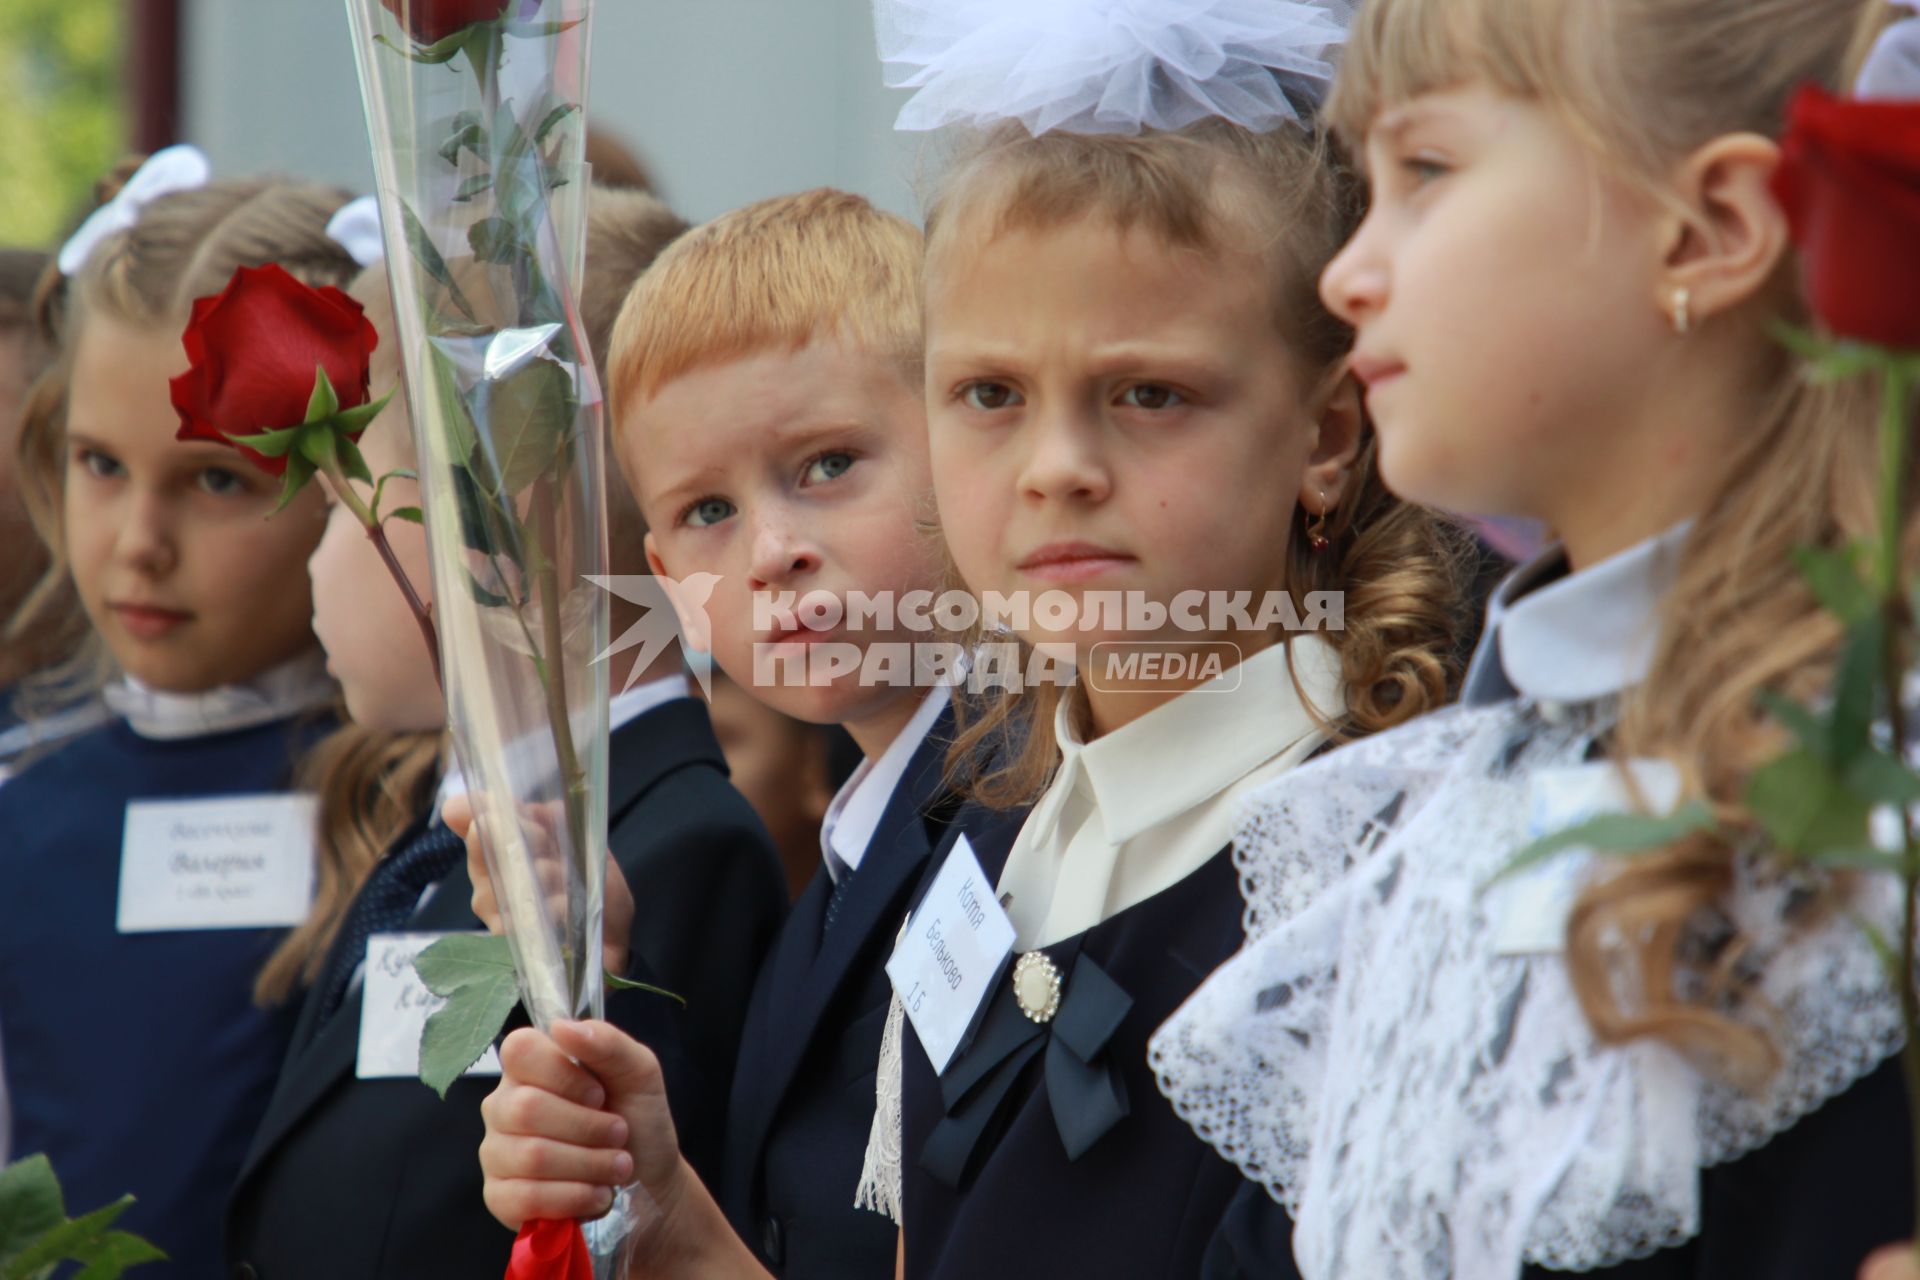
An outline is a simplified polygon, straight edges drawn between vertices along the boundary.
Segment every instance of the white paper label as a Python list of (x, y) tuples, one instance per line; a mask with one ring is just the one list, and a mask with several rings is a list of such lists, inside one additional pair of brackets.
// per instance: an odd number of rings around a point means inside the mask
[(897, 943), (885, 969), (936, 1072), (944, 1072), (970, 1028), (974, 1015), (991, 991), (1013, 949), (1015, 931), (964, 834), (958, 838), (931, 887)]
[(305, 919), (313, 893), (315, 798), (309, 795), (278, 794), (181, 801), (133, 801), (126, 808), (116, 927), (123, 933), (292, 926)]
[[(362, 1006), (356, 1072), (360, 1079), (414, 1078), (418, 1076), (421, 1033), (428, 1018), (446, 1002), (429, 990), (420, 979), (412, 964), (418, 953), (447, 934), (431, 932), (412, 933), (378, 933), (369, 938), (363, 979)], [(497, 1076), (502, 1073), (497, 1048), (489, 1047), (479, 1060), (465, 1072), (465, 1076)]]
[[(1576, 825), (1601, 814), (1640, 812), (1642, 802), (1649, 813), (1670, 814), (1679, 801), (1680, 777), (1668, 762), (1655, 760), (1635, 760), (1628, 763), (1643, 800), (1636, 801), (1615, 761), (1538, 770), (1530, 780), (1528, 835), (1533, 840)], [(1487, 911), (1494, 924), (1494, 948), (1501, 955), (1556, 953), (1563, 949), (1570, 912), (1587, 882), (1594, 855), (1591, 848), (1572, 846), (1496, 884), (1488, 893)]]

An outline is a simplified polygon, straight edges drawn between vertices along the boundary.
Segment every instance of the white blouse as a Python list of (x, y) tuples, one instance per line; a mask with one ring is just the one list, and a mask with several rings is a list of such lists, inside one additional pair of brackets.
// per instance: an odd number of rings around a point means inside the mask
[[(1645, 677), (1660, 600), (1683, 528), (1525, 595), (1503, 589), (1469, 684), (1470, 705), (1440, 711), (1311, 763), (1253, 797), (1235, 844), (1247, 905), (1248, 942), (1154, 1036), (1149, 1053), (1163, 1092), (1194, 1129), (1293, 1212), (1295, 1256), (1305, 1280), (1364, 1275), (1369, 1280), (1510, 1280), (1528, 1263), (1574, 1272), (1610, 1266), (1692, 1238), (1700, 1228), (1699, 1171), (1757, 1148), (1872, 1070), (1900, 1044), (1899, 1012), (1866, 934), (1843, 911), (1824, 918), (1808, 910), (1829, 883), (1744, 857), (1713, 929), (1740, 930), (1756, 981), (1724, 1001), (1719, 1011), (1765, 1029), (1782, 1055), (1782, 1069), (1756, 1092), (1741, 1092), (1703, 1075), (1663, 1042), (1601, 1045), (1576, 1000), (1551, 920), (1541, 942), (1512, 944), (1512, 896), (1488, 887), (1535, 834), (1529, 813), (1550, 770), (1587, 767), (1613, 724), (1613, 696)], [(1890, 926), (1898, 895), (1890, 877), (1871, 877), (1845, 906)], [(1566, 851), (1567, 887), (1576, 892), (1599, 865), (1591, 853)], [(1552, 556), (1515, 574), (1520, 586), (1554, 576)]]
[[(1022, 951), (1037, 949), (1085, 931), (1180, 882), (1228, 845), (1243, 798), (1303, 761), (1328, 740), (1327, 725), (1346, 711), (1338, 653), (1320, 636), (1298, 633), (1088, 744), (1074, 734), (1070, 701), (1064, 698), (1053, 727), (1062, 758), (1052, 781), (1019, 832), (998, 883)], [(902, 1182), (900, 1100), (905, 1009), (895, 996), (883, 1035), (874, 1120), (857, 1204), (899, 1220)]]

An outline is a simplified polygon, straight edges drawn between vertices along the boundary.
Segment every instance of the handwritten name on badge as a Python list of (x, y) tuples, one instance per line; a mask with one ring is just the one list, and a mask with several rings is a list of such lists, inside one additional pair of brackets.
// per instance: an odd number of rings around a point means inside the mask
[(964, 834), (958, 838), (923, 901), (907, 924), (885, 969), (936, 1072), (944, 1072), (972, 1026), (975, 1017), (1011, 955), (1016, 933)]
[(277, 794), (180, 801), (133, 801), (125, 813), (117, 924), (121, 933), (234, 928), (269, 928), (295, 925), (306, 917), (313, 891), (315, 798), (309, 795)]
[[(1487, 908), (1493, 924), (1496, 955), (1552, 954), (1563, 950), (1569, 917), (1593, 865), (1594, 853), (1586, 847), (1569, 847), (1491, 889)], [(1539, 770), (1529, 781), (1529, 839), (1535, 839), (1573, 826), (1602, 814), (1639, 812), (1641, 802), (1636, 801), (1615, 761)], [(1678, 805), (1681, 785), (1677, 771), (1666, 761), (1642, 759), (1627, 763), (1648, 812), (1668, 814)]]
[[(428, 1018), (446, 1002), (424, 986), (412, 964), (418, 953), (446, 934), (431, 932), (412, 933), (378, 933), (369, 938), (364, 979), (356, 1071), (360, 1079), (412, 1078), (418, 1077), (421, 1033)], [(468, 1076), (497, 1076), (502, 1073), (497, 1049), (491, 1047), (464, 1074)]]

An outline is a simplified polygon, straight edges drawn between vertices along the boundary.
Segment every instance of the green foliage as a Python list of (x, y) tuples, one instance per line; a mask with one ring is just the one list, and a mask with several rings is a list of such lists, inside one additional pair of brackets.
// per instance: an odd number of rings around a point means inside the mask
[(125, 0), (6, 0), (0, 7), (0, 106), (0, 188), (7, 196), (0, 204), (0, 244), (50, 247), (76, 223), (88, 207), (93, 183), (128, 147), (123, 68)]
[(414, 967), (427, 988), (447, 1002), (428, 1018), (423, 1029), (420, 1048), (420, 1078), (444, 1099), (449, 1086), (481, 1057), (497, 1037), (518, 1001), (518, 988), (508, 939), (491, 935), (454, 935), (438, 940), (415, 956)]
[(75, 1262), (81, 1266), (74, 1280), (114, 1280), (129, 1268), (143, 1262), (164, 1260), (166, 1255), (146, 1241), (130, 1233), (113, 1229), (113, 1224), (133, 1202), (131, 1195), (75, 1219), (68, 1219), (59, 1183), (45, 1155), (33, 1155), (0, 1170), (0, 1280), (44, 1280), (62, 1262)]

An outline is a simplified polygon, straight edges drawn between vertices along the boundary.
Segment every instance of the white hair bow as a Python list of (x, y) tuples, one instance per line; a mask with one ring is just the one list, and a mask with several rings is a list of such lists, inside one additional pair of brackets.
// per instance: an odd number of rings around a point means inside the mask
[(1172, 130), (1215, 116), (1261, 132), (1300, 117), (1300, 102), (1317, 103), (1332, 75), (1331, 52), (1345, 41), (1353, 7), (1351, 0), (874, 0), (877, 42), (889, 86), (918, 90), (901, 112), (896, 127), (906, 131), (1019, 119), (1035, 136), (1057, 127), (1084, 133), (1137, 133), (1144, 128)]
[(64, 244), (56, 260), (62, 275), (75, 276), (99, 242), (133, 225), (144, 206), (165, 195), (206, 186), (212, 171), (204, 152), (189, 144), (177, 144), (153, 153), (130, 178), (115, 197), (94, 211)]
[(1916, 10), (1916, 16), (1893, 24), (1883, 31), (1870, 52), (1856, 81), (1855, 94), (1863, 98), (1894, 99), (1920, 99), (1920, 0), (1894, 0), (1897, 4)]
[(326, 234), (345, 249), (363, 269), (383, 260), (385, 255), (381, 218), (377, 197), (365, 194), (344, 205), (332, 216), (326, 227)]

